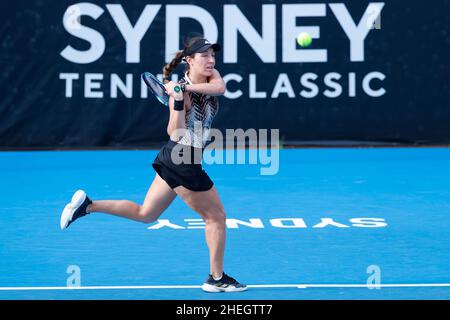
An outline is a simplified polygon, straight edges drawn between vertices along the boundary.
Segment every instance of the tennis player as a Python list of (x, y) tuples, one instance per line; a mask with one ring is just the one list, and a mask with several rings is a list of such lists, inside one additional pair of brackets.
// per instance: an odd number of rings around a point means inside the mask
[[(220, 45), (199, 37), (193, 37), (186, 43), (183, 51), (177, 52), (173, 60), (163, 68), (166, 92), (170, 97), (169, 101), (170, 117), (166, 132), (170, 137), (169, 141), (163, 146), (152, 165), (157, 173), (149, 189), (142, 205), (126, 200), (103, 200), (91, 201), (83, 190), (78, 190), (73, 196), (71, 202), (66, 205), (61, 216), (61, 229), (65, 229), (72, 223), (81, 217), (94, 212), (106, 213), (145, 223), (155, 222), (177, 195), (193, 210), (199, 214), (205, 222), (206, 241), (209, 249), (210, 263), (210, 275), (201, 287), (206, 292), (233, 292), (246, 290), (247, 286), (224, 273), (223, 266), (226, 232), (226, 221), (225, 211), (213, 182), (201, 166), (201, 158), (212, 122), (218, 111), (218, 102), (217, 97), (225, 93), (225, 84), (219, 73), (215, 68), (215, 53), (220, 50)], [(168, 80), (173, 70), (180, 64), (183, 59), (186, 63), (185, 75), (177, 83)]]

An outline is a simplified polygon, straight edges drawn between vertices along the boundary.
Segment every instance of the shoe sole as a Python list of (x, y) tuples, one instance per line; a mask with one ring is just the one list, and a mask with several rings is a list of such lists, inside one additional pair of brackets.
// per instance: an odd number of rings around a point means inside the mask
[(202, 286), (202, 290), (208, 292), (212, 293), (227, 292), (240, 292), (245, 291), (249, 288), (245, 287), (241, 288), (237, 288), (232, 286), (225, 288), (221, 288), (205, 283)]
[(83, 190), (80, 190), (76, 191), (72, 198), (70, 203), (66, 205), (62, 213), (60, 220), (60, 224), (61, 230), (64, 230), (72, 219), (73, 217), (74, 212), (80, 207), (85, 200), (86, 198), (86, 194)]

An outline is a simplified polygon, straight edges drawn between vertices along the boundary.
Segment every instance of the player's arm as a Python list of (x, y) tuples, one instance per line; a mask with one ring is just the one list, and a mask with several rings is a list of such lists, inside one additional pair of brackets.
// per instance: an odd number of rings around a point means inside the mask
[(193, 84), (185, 84), (185, 92), (194, 92), (212, 96), (219, 96), (224, 94), (226, 90), (226, 85), (219, 72), (215, 69), (213, 69), (213, 74), (209, 78), (207, 83)]
[(178, 88), (178, 93), (174, 90), (179, 84), (171, 81), (165, 84), (166, 91), (169, 95), (169, 104), (170, 116), (167, 128), (167, 132), (170, 137), (175, 141), (179, 140), (180, 133), (174, 132), (178, 129), (185, 129), (185, 111), (184, 102), (186, 97)]

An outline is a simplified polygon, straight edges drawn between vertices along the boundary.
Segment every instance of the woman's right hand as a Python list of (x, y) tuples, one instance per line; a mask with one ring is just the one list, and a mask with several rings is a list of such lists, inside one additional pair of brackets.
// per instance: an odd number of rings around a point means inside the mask
[[(183, 92), (182, 92), (179, 84), (175, 82), (171, 81), (170, 81), (165, 84), (164, 85), (167, 94), (172, 97), (176, 100), (181, 101), (179, 100), (183, 100)], [(178, 87), (179, 90), (175, 90), (175, 87)]]

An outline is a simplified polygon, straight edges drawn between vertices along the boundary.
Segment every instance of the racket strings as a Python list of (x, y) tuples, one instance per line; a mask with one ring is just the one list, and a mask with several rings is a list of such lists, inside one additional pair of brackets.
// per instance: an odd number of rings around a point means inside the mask
[(142, 73), (142, 77), (147, 86), (154, 96), (162, 103), (166, 105), (168, 105), (169, 98), (166, 92), (165, 93), (165, 88), (164, 86), (155, 76), (148, 72), (147, 72), (143, 74)]

